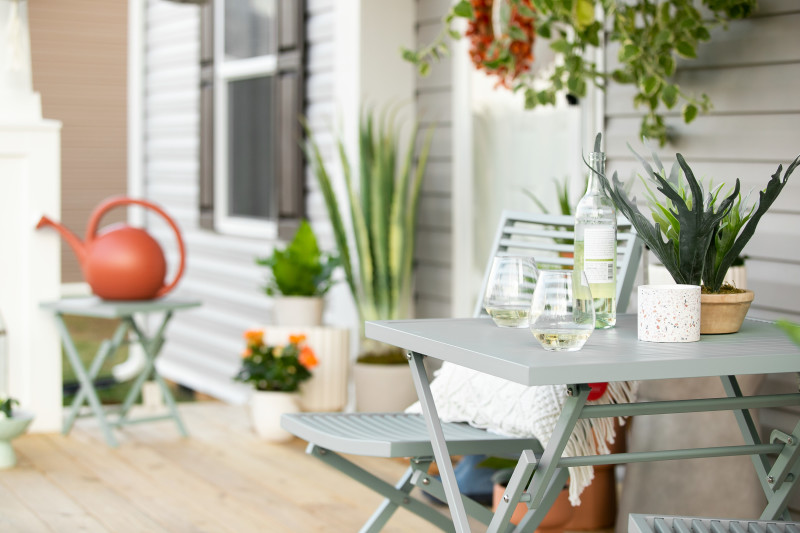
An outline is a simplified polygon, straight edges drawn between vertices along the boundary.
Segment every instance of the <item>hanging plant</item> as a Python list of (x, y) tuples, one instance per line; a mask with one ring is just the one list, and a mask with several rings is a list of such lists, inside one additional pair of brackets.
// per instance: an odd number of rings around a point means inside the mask
[[(524, 93), (526, 108), (556, 103), (556, 95), (562, 91), (579, 98), (585, 96), (588, 83), (604, 90), (609, 77), (618, 83), (634, 85), (634, 106), (645, 110), (640, 129), (641, 135), (665, 144), (668, 136), (663, 113), (680, 107), (684, 123), (691, 123), (699, 113), (707, 113), (713, 105), (706, 94), (688, 94), (672, 79), (678, 58), (695, 59), (699, 44), (710, 40), (712, 28), (750, 16), (757, 8), (757, 0), (634, 0), (461, 0), (453, 6), (443, 20), (443, 28), (434, 41), (418, 50), (403, 49), (403, 57), (417, 66), (421, 75), (428, 75), (432, 63), (449, 54), (447, 38), (457, 39), (463, 37), (453, 26), (457, 18), (469, 20), (467, 35), (471, 40), (471, 57), (481, 70), (498, 77), (498, 84)], [(546, 80), (536, 80), (531, 71), (534, 35), (550, 40), (550, 47), (560, 58)], [(612, 72), (601, 72), (588, 53), (591, 47), (599, 47), (605, 22), (608, 29), (607, 42), (618, 44), (619, 67)], [(695, 3), (704, 5), (710, 13), (701, 14)], [(596, 18), (597, 6), (602, 9), (603, 19)], [(501, 1), (499, 9), (488, 6)], [(486, 23), (487, 12), (493, 15)]]

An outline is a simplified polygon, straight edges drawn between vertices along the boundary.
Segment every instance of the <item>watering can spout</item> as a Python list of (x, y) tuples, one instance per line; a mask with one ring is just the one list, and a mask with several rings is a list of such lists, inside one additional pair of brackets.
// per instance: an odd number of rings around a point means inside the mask
[(79, 263), (83, 264), (86, 253), (86, 248), (84, 244), (77, 235), (61, 224), (52, 220), (46, 216), (42, 216), (35, 229), (40, 229), (47, 226), (53, 227), (69, 245), (78, 258)]

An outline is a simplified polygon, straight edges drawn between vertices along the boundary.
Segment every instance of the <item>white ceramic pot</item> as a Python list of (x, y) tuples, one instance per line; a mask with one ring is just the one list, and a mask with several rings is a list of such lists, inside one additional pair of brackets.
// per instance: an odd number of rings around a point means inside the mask
[(701, 294), (700, 286), (671, 284), (673, 285), (641, 285), (638, 289), (638, 337), (639, 341), (656, 342), (692, 342), (700, 340), (701, 310), (700, 298)]
[(356, 412), (402, 412), (418, 399), (411, 375), (411, 371), (408, 364), (378, 364), (356, 363), (354, 367), (354, 377), (356, 400)]
[(291, 335), (306, 334), (306, 344), (313, 349), (320, 364), (311, 370), (311, 378), (301, 383), (300, 388), (299, 406), (304, 411), (341, 411), (346, 407), (348, 398), (348, 386), (350, 363), (350, 329), (326, 326), (310, 327), (269, 326), (263, 326), (265, 342), (269, 344), (284, 344), (288, 342)]
[(11, 441), (25, 432), (33, 419), (33, 414), (15, 411), (14, 416), (9, 418), (0, 419), (0, 469), (6, 469), (15, 466), (17, 462), (16, 456), (12, 446)]
[(281, 326), (317, 326), (321, 325), (324, 306), (324, 298), (320, 297), (281, 296), (274, 299), (273, 314), (275, 324)]
[(251, 398), (251, 414), (253, 426), (257, 435), (267, 440), (275, 442), (283, 442), (293, 439), (292, 434), (281, 428), (280, 422), (281, 416), (285, 413), (294, 413), (299, 412), (298, 400), (299, 394), (292, 392), (266, 391), (253, 391)]

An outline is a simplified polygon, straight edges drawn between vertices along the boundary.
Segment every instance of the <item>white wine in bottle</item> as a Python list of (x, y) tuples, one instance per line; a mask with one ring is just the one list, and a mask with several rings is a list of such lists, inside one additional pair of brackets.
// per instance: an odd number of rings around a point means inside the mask
[(593, 152), (589, 154), (589, 163), (591, 167), (586, 193), (578, 203), (575, 214), (575, 238), (574, 269), (585, 272), (591, 290), (596, 314), (595, 326), (598, 330), (614, 327), (616, 320), (616, 230), (616, 212), (612, 201), (605, 195), (600, 181), (597, 177), (597, 173), (605, 174), (605, 154), (600, 149), (600, 134), (598, 134)]

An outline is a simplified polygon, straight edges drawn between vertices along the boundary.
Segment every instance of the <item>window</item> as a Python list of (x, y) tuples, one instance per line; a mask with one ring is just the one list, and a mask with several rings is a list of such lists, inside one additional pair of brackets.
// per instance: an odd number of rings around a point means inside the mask
[(202, 10), (201, 81), (201, 179), (200, 196), (201, 224), (224, 233), (277, 237), (293, 229), (303, 213), (303, 159), (299, 141), (302, 133), (298, 122), (303, 103), (303, 0), (217, 0)]

